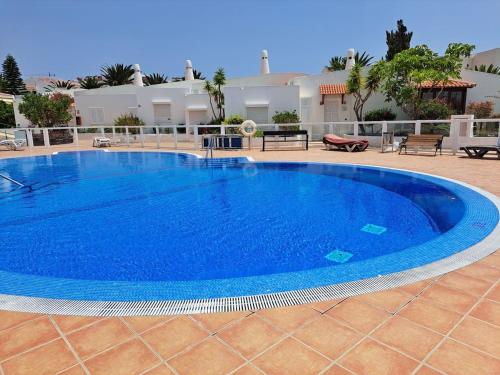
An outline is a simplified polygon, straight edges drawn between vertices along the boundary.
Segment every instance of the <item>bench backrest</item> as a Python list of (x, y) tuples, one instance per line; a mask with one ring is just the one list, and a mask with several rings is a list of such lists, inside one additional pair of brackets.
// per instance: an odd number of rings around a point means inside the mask
[(266, 136), (288, 136), (301, 135), (305, 135), (307, 134), (307, 130), (282, 130), (284, 131), (279, 130), (277, 131), (263, 131), (263, 135)]
[(433, 145), (443, 140), (444, 135), (430, 134), (421, 135), (409, 134), (406, 139), (406, 143), (431, 144)]

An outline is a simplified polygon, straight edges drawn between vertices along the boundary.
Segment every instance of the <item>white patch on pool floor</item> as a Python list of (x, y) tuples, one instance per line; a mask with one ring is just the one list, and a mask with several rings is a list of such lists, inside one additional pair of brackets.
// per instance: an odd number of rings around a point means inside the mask
[(339, 263), (344, 263), (348, 261), (353, 255), (353, 254), (348, 252), (337, 249), (336, 249), (331, 252), (324, 257), (328, 260)]
[(380, 226), (372, 224), (367, 224), (360, 230), (371, 234), (380, 235), (387, 231), (387, 228)]

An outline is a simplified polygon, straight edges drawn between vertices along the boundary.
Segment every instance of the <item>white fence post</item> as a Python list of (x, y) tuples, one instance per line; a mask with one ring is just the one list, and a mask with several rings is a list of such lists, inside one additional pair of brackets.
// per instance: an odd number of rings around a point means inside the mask
[(140, 126), (139, 131), (140, 135), (141, 147), (144, 148), (144, 134), (142, 126), (141, 128)]
[(387, 121), (383, 121), (382, 124), (382, 133), (387, 133), (388, 131), (388, 125)]
[(473, 115), (451, 115), (450, 133), (450, 137), (453, 156), (459, 151), (460, 145), (460, 136), (468, 136), (468, 130), (471, 126), (472, 121), (474, 117)]
[(421, 121), (419, 120), (418, 119), (415, 123), (415, 135), (420, 135), (421, 133)]
[(44, 146), (47, 148), (51, 147), (50, 146), (50, 141), (48, 129), (45, 128), (41, 131), (43, 132)]
[(194, 149), (197, 150), (199, 148), (198, 131), (198, 127), (199, 126), (195, 125), (193, 127), (194, 145)]
[(356, 121), (355, 120), (353, 127), (353, 135), (354, 137), (358, 137), (359, 133), (359, 123)]
[(226, 134), (226, 130), (224, 125), (221, 125), (220, 127), (220, 131), (221, 135), (225, 135)]
[(26, 133), (28, 146), (30, 149), (34, 147), (33, 137), (32, 133), (32, 129), (26, 129)]
[(125, 128), (125, 134), (127, 147), (130, 147), (129, 131), (129, 130), (128, 126), (126, 127)]
[[(99, 128), (101, 129), (101, 134), (104, 138), (105, 134), (105, 130), (104, 127)], [(112, 130), (113, 132), (113, 139), (115, 135), (115, 130), (113, 126)]]
[(155, 127), (156, 135), (156, 139), (157, 149), (161, 148), (160, 147), (160, 136), (159, 127), (157, 126)]
[(174, 126), (173, 130), (174, 140), (174, 148), (177, 149), (178, 145), (178, 130), (177, 126), (178, 125)]
[(78, 128), (74, 127), (73, 130), (73, 141), (76, 146), (79, 146), (79, 139), (78, 132)]

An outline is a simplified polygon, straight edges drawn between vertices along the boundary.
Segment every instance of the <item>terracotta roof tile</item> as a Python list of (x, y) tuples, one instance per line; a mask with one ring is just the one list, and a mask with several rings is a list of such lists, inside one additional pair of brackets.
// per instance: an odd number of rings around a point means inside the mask
[(446, 82), (441, 82), (433, 84), (431, 81), (427, 81), (423, 82), (420, 86), (422, 88), (471, 88), (476, 86), (476, 83), (470, 81), (451, 79)]
[(347, 91), (346, 84), (321, 84), (320, 87), (320, 94), (322, 95), (326, 95), (345, 94)]

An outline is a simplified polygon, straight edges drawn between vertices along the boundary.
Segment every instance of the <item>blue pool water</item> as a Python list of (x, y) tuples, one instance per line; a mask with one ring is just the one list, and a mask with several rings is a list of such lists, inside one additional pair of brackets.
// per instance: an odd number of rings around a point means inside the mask
[(263, 293), (319, 286), (375, 276), (418, 266), (451, 255), (476, 243), (490, 233), (498, 221), (498, 212), (494, 204), (481, 195), (463, 186), (429, 176), (369, 167), (298, 163), (253, 163), (241, 158), (222, 159), (206, 162), (188, 154), (90, 151), (0, 160), (0, 172), (28, 185), (31, 189), (18, 187), (4, 179), (0, 180), (0, 293), (59, 298), (125, 300), (204, 298)]

